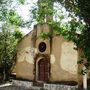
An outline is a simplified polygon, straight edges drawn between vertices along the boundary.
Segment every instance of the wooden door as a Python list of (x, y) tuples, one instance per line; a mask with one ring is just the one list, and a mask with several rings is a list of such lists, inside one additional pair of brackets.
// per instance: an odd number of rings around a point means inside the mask
[(39, 81), (48, 81), (49, 79), (49, 64), (48, 60), (42, 59), (38, 62), (38, 77)]

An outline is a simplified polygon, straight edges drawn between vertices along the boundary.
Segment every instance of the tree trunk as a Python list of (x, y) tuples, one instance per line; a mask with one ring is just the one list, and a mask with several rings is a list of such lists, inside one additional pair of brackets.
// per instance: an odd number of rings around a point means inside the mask
[(3, 80), (5, 83), (6, 77), (6, 73), (5, 68), (4, 66), (3, 75)]

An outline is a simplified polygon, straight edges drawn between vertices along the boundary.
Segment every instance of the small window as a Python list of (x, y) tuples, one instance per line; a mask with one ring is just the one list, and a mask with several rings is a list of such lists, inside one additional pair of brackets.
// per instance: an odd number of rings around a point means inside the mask
[(40, 52), (44, 52), (46, 49), (46, 43), (45, 42), (41, 42), (39, 45), (39, 50)]

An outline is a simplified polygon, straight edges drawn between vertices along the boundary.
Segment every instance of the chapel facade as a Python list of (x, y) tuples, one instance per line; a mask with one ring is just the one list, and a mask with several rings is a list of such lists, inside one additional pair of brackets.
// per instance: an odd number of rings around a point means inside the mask
[[(47, 39), (42, 39), (40, 36), (40, 35), (42, 32), (46, 32), (47, 33), (52, 31), (52, 28), (47, 24), (38, 25), (40, 24), (36, 25), (35, 25), (33, 30), (30, 33), (23, 37), (23, 39), (19, 42), (18, 47), (17, 57), (16, 68), (16, 77), (19, 78), (40, 82), (51, 82), (68, 81), (72, 81), (79, 82), (78, 67), (77, 61), (79, 60), (79, 56), (80, 56), (77, 50), (73, 49), (76, 47), (73, 42), (65, 40), (63, 37), (64, 36), (57, 35), (57, 36), (53, 34), (52, 37), (51, 37)], [(82, 80), (82, 79), (83, 78), (79, 79)]]

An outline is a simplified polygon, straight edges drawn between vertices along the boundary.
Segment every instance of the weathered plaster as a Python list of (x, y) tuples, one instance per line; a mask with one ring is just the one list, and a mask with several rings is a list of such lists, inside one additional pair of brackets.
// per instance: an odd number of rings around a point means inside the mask
[[(78, 71), (77, 65), (78, 67), (77, 62), (78, 58), (75, 57), (78, 57), (78, 55), (76, 54), (77, 50), (76, 52), (75, 50), (75, 55), (77, 55), (77, 56), (74, 56), (74, 54), (72, 55), (73, 54), (68, 54), (68, 51), (67, 54), (65, 54), (62, 52), (66, 50), (64, 49), (66, 49), (70, 52), (74, 53), (73, 48), (75, 47), (73, 43), (72, 45), (72, 42), (69, 42), (65, 40), (62, 36), (56, 36), (52, 38), (52, 50), (51, 51), (53, 52), (50, 52), (54, 55), (55, 59), (55, 61), (52, 65), (51, 63), (51, 76), (50, 80), (53, 81), (77, 81), (78, 79), (78, 74), (77, 69)], [(67, 44), (65, 47), (64, 43), (68, 43)], [(65, 58), (65, 60), (63, 60), (63, 55)], [(66, 60), (68, 59), (68, 56), (70, 60)], [(73, 60), (72, 58), (74, 57), (75, 59)], [(72, 62), (75, 64), (73, 66)], [(70, 61), (71, 59), (74, 61)], [(74, 72), (72, 71), (75, 70)], [(74, 68), (76, 69), (73, 69)]]
[(32, 80), (34, 79), (33, 70), (34, 67), (33, 64), (28, 63), (27, 61), (22, 61), (24, 62), (18, 62), (16, 65), (16, 77), (19, 78), (25, 79)]
[(52, 53), (50, 56), (50, 63), (53, 64), (54, 64), (56, 59), (54, 55)]
[(74, 44), (70, 42), (71, 43), (67, 42), (64, 42), (61, 47), (62, 47), (62, 48), (61, 52), (62, 50), (60, 61), (60, 65), (62, 69), (71, 73), (72, 74), (77, 74), (77, 67), (78, 69), (77, 61), (78, 57), (76, 56), (78, 56), (77, 51), (73, 49), (75, 46)]
[(18, 52), (18, 54), (17, 59), (18, 57), (18, 62), (21, 62), (26, 61), (31, 64), (34, 64), (34, 56), (37, 51), (37, 49), (35, 48), (27, 47)]

